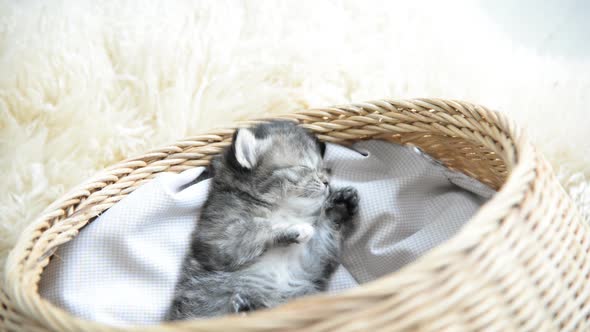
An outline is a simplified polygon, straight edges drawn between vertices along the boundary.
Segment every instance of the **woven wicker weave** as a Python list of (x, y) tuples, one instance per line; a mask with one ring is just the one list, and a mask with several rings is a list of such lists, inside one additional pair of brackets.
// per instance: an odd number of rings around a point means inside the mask
[(470, 103), (435, 99), (390, 100), (311, 110), (280, 116), (298, 121), (326, 141), (342, 143), (365, 139), (384, 139), (418, 146), (450, 167), (461, 171), (499, 190), (478, 212), (456, 236), (398, 272), (339, 294), (302, 298), (271, 310), (257, 312), (245, 317), (231, 317), (149, 327), (115, 328), (76, 318), (45, 301), (38, 295), (38, 284), (42, 272), (57, 247), (73, 238), (84, 225), (160, 172), (180, 172), (186, 169), (207, 164), (210, 157), (228, 144), (233, 129), (220, 130), (187, 139), (115, 165), (88, 181), (53, 204), (26, 229), (7, 261), (3, 289), (0, 293), (0, 330), (17, 331), (241, 331), (267, 330), (346, 331), (360, 330), (375, 331), (415, 330), (424, 331), (590, 331), (590, 254), (590, 230), (552, 174), (551, 168), (524, 137), (520, 129), (502, 115)]

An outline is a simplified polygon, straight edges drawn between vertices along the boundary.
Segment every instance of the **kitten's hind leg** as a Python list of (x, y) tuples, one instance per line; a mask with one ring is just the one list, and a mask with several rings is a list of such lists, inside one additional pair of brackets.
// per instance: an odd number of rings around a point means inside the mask
[(249, 301), (239, 293), (237, 293), (232, 296), (230, 300), (230, 304), (232, 312), (236, 313), (243, 312), (251, 311), (252, 307)]
[(252, 311), (259, 309), (265, 308), (265, 306), (259, 303), (257, 303), (244, 294), (236, 293), (230, 298), (230, 304), (232, 312), (236, 313), (240, 313)]

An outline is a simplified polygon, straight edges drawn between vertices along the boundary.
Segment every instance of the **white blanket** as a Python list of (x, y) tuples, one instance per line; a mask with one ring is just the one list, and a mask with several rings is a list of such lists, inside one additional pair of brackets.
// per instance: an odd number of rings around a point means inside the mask
[[(177, 174), (163, 174), (135, 191), (108, 210), (85, 228), (71, 241), (60, 247), (42, 276), (40, 290), (43, 297), (70, 312), (84, 318), (116, 325), (158, 323), (167, 309), (183, 257), (188, 247), (190, 233), (197, 222), (199, 210), (207, 196), (209, 180), (194, 182), (204, 169), (200, 167)], [(397, 270), (452, 236), (494, 192), (488, 187), (462, 174), (450, 171), (415, 149), (379, 141), (358, 142), (352, 149), (328, 144), (325, 160), (333, 172), (331, 182), (334, 187), (353, 186), (358, 189), (361, 200), (357, 231), (346, 241), (343, 254), (343, 264), (331, 279), (328, 291), (338, 291), (372, 280)]]

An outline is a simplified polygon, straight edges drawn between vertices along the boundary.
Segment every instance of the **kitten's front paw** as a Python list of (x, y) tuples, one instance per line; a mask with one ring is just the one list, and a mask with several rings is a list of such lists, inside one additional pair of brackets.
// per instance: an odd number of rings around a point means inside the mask
[(346, 188), (339, 189), (330, 194), (326, 203), (325, 210), (328, 217), (335, 223), (340, 224), (350, 221), (358, 211), (359, 199), (358, 191), (352, 187), (344, 187)]
[(349, 215), (354, 215), (358, 211), (359, 197), (358, 192), (355, 188), (351, 187), (346, 187), (336, 191), (332, 196), (332, 201), (334, 205), (340, 207), (344, 207)]
[(313, 226), (309, 224), (298, 224), (293, 226), (293, 229), (299, 234), (296, 238), (296, 242), (299, 243), (307, 243), (313, 236), (315, 232), (315, 230)]
[(277, 233), (275, 240), (277, 244), (287, 245), (301, 243), (305, 243), (309, 241), (313, 236), (315, 234), (315, 230), (313, 226), (309, 224), (278, 224), (273, 226), (273, 228)]

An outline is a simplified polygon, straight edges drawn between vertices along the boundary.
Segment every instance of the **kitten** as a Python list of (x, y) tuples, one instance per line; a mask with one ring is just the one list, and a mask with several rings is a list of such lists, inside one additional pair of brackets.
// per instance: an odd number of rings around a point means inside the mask
[(288, 122), (276, 121), (236, 131), (231, 146), (212, 162), (213, 177), (208, 199), (203, 207), (197, 229), (192, 233), (190, 249), (181, 269), (173, 300), (165, 319), (176, 320), (194, 317), (208, 317), (272, 307), (299, 296), (316, 293), (325, 289), (329, 278), (339, 263), (341, 240), (352, 230), (352, 220), (358, 208), (358, 195), (356, 189), (350, 187), (336, 190), (330, 189), (326, 172), (323, 168), (323, 154), (326, 146), (304, 129)]

